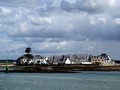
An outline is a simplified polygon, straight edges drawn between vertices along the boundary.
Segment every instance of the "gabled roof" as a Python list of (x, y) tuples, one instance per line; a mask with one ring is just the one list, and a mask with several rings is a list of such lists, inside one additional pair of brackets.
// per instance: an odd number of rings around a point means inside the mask
[(35, 54), (34, 59), (43, 59), (44, 57), (40, 55), (36, 55)]

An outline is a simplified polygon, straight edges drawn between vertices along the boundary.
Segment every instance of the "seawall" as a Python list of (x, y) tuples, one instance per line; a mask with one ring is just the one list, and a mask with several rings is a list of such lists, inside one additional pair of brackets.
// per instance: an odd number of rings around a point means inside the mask
[[(28, 65), (26, 66), (9, 66), (8, 68), (8, 72), (29, 72), (27, 73), (34, 72), (40, 72), (43, 73), (41, 72), (45, 73), (43, 72), (52, 73), (67, 72), (65, 73), (80, 71), (120, 71), (120, 66), (106, 66), (92, 65)], [(6, 72), (6, 68), (2, 66), (2, 68), (0, 65), (0, 72)]]

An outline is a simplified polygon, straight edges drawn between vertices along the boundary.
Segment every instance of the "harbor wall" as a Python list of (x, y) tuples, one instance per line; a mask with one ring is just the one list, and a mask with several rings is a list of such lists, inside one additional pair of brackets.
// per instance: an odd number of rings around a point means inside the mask
[[(49, 73), (52, 72), (50, 73), (55, 72), (70, 72), (85, 71), (120, 71), (120, 65), (116, 66), (106, 66), (92, 65), (31, 65), (27, 66), (9, 66), (8, 69), (9, 72), (47, 72)], [(6, 70), (6, 68), (4, 67), (0, 67), (0, 72), (5, 72)]]

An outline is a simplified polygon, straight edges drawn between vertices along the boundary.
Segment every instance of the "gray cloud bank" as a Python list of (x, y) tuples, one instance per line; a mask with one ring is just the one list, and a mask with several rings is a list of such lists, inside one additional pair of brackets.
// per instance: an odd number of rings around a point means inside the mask
[(119, 11), (120, 6), (119, 5), (120, 1), (118, 0), (0, 0), (0, 44), (1, 42), (0, 48), (3, 48), (0, 50), (1, 56), (1, 57), (5, 58), (5, 53), (11, 53), (7, 56), (10, 57), (15, 57), (19, 56), (22, 52), (21, 51), (28, 46), (32, 47), (34, 53), (39, 54), (47, 55), (56, 54), (83, 53), (98, 54), (106, 52), (106, 53), (110, 54), (111, 57), (116, 58), (120, 58), (120, 51), (119, 53), (120, 47), (119, 48), (120, 42), (120, 9)]

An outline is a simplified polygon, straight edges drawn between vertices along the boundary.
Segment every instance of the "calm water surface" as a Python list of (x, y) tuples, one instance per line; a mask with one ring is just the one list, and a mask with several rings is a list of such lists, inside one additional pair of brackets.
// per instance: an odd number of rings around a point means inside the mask
[(0, 73), (0, 90), (120, 90), (120, 72), (82, 72), (78, 73), (10, 73), (6, 74), (4, 73)]

